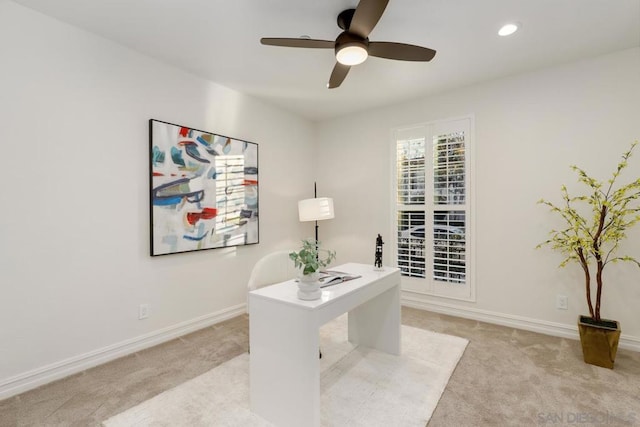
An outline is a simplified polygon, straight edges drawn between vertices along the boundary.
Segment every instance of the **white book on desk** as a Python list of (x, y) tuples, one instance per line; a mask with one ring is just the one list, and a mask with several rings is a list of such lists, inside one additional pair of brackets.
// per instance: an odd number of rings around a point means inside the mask
[(360, 275), (353, 275), (348, 273), (336, 271), (324, 271), (319, 279), (321, 288), (338, 284), (346, 281), (355, 279), (361, 277)]

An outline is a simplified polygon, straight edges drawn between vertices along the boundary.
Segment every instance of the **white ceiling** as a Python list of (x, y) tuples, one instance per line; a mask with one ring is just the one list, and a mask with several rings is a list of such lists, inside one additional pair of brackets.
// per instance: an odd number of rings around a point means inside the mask
[[(325, 86), (335, 62), (333, 50), (281, 48), (260, 45), (260, 37), (296, 37), (307, 35), (312, 38), (332, 40), (341, 32), (335, 21), (339, 11), (357, 6), (356, 0), (14, 0), (20, 4), (107, 38), (204, 78), (262, 99), (313, 120), (319, 120), (421, 97), (477, 82), (634, 47), (640, 46), (640, 0), (390, 0), (385, 13), (369, 37), (374, 41), (393, 41), (421, 45), (437, 50), (435, 58), (429, 63), (404, 62), (372, 58), (352, 69), (340, 88), (329, 90)], [(497, 36), (498, 27), (509, 21), (520, 21), (523, 29), (507, 38)]]

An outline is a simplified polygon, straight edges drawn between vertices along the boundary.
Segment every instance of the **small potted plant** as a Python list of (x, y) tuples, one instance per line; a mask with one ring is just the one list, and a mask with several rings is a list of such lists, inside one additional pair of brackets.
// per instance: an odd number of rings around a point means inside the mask
[[(600, 311), (603, 292), (603, 270), (608, 265), (622, 260), (637, 264), (640, 268), (640, 263), (631, 256), (619, 256), (615, 254), (620, 241), (625, 238), (627, 230), (640, 221), (640, 206), (638, 202), (640, 195), (640, 177), (625, 185), (615, 188), (616, 181), (628, 164), (628, 160), (638, 142), (634, 142), (623, 156), (611, 178), (603, 182), (592, 178), (583, 170), (575, 166), (570, 167), (578, 174), (578, 180), (589, 188), (585, 195), (570, 197), (565, 186), (561, 187), (563, 203), (558, 206), (544, 199), (538, 202), (550, 207), (551, 211), (561, 216), (566, 224), (566, 228), (559, 230), (551, 230), (549, 239), (537, 246), (549, 245), (560, 252), (566, 257), (559, 266), (563, 267), (572, 262), (577, 262), (584, 271), (586, 300), (590, 315), (579, 316), (578, 324), (584, 360), (587, 363), (613, 369), (620, 333), (619, 321), (602, 319)], [(593, 303), (592, 272), (595, 272), (595, 307)]]
[[(301, 249), (297, 252), (292, 252), (288, 255), (294, 263), (296, 268), (301, 268), (303, 275), (299, 278), (298, 287), (298, 298), (305, 300), (314, 300), (320, 298), (321, 294), (319, 279), (319, 273), (320, 269), (327, 266), (335, 257), (335, 251), (325, 250), (320, 250), (320, 242), (313, 239), (303, 239)], [(319, 256), (321, 252), (325, 253), (324, 257)]]

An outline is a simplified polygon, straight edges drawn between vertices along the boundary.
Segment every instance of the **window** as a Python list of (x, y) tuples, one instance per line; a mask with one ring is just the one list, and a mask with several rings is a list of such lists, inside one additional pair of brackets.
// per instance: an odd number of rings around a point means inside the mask
[(471, 161), (470, 156), (471, 118), (430, 123), (415, 127), (396, 130), (394, 139), (395, 159), (395, 178), (396, 200), (394, 233), (397, 264), (403, 277), (403, 288), (410, 291), (448, 297), (471, 300), (475, 299), (470, 263), (471, 221), (470, 191)]

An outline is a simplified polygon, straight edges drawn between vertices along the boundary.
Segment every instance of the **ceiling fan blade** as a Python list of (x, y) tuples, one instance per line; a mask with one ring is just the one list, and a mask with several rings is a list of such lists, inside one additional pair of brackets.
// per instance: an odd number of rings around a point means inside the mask
[(369, 42), (368, 52), (370, 56), (372, 56), (389, 59), (409, 61), (430, 61), (435, 55), (437, 51), (424, 47), (402, 43), (388, 42)]
[(333, 70), (327, 87), (331, 89), (339, 87), (346, 77), (351, 67), (337, 62)]
[(261, 38), (260, 42), (264, 45), (278, 46), (287, 47), (310, 48), (329, 48), (333, 49), (335, 46), (335, 41), (319, 40), (314, 39), (298, 38)]
[(370, 33), (376, 25), (381, 17), (387, 5), (389, 0), (360, 0), (360, 1), (355, 11), (348, 30), (349, 32), (357, 34), (363, 38), (367, 38)]

